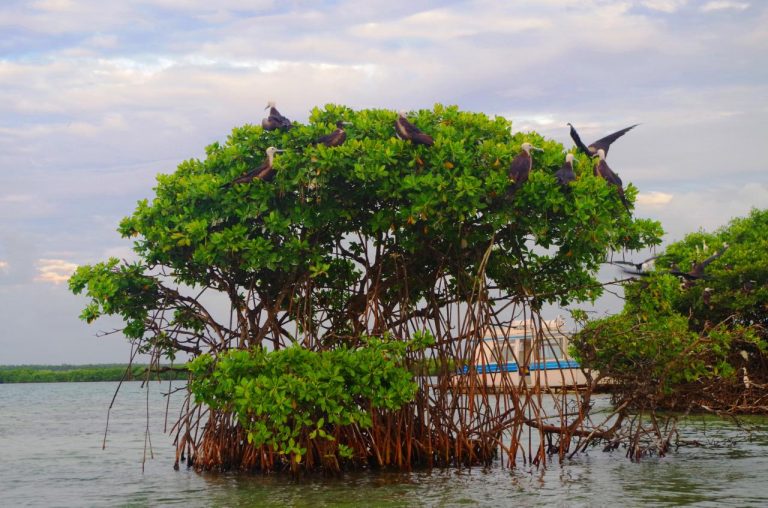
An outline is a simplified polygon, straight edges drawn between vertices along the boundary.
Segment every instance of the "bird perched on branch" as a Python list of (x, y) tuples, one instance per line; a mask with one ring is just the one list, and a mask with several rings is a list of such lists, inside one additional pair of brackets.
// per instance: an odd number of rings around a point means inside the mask
[(344, 125), (351, 125), (349, 122), (337, 121), (335, 130), (329, 134), (322, 136), (316, 140), (316, 144), (323, 144), (328, 147), (336, 147), (342, 145), (346, 139), (346, 133), (344, 129)]
[(559, 184), (563, 186), (567, 186), (571, 182), (575, 180), (576, 178), (573, 168), (574, 155), (571, 153), (566, 154), (565, 162), (561, 168), (554, 174)]
[(273, 160), (276, 153), (284, 152), (284, 150), (280, 150), (273, 147), (268, 147), (266, 150), (266, 159), (260, 166), (248, 172), (221, 186), (222, 188), (230, 186), (234, 184), (239, 184), (248, 183), (256, 179), (269, 182), (274, 178)]
[(262, 120), (262, 126), (264, 130), (269, 131), (280, 129), (288, 130), (293, 126), (290, 120), (280, 114), (278, 110), (276, 109), (274, 101), (269, 101), (265, 109), (269, 109), (269, 116)]
[(419, 144), (430, 146), (434, 145), (434, 140), (430, 135), (426, 134), (409, 122), (406, 117), (404, 111), (400, 111), (397, 119), (395, 123), (395, 130), (397, 135), (400, 139), (404, 139), (418, 145)]
[(622, 182), (619, 176), (610, 168), (605, 160), (605, 151), (601, 148), (596, 152), (600, 160), (594, 169), (594, 175), (599, 176), (606, 180), (611, 185), (616, 187), (620, 198), (628, 213), (631, 213), (628, 202), (625, 196)]
[(635, 124), (626, 128), (619, 130), (592, 143), (588, 146), (584, 145), (580, 137), (571, 123), (566, 124), (570, 127), (570, 135), (579, 150), (591, 157), (597, 156), (599, 150), (602, 149), (606, 156), (610, 146), (614, 141), (639, 124)]
[(528, 180), (532, 166), (532, 157), (530, 153), (531, 150), (544, 151), (540, 148), (538, 148), (527, 142), (524, 142), (521, 146), (522, 152), (515, 157), (510, 164), (508, 170), (508, 177), (514, 182), (511, 191), (513, 192), (518, 190)]

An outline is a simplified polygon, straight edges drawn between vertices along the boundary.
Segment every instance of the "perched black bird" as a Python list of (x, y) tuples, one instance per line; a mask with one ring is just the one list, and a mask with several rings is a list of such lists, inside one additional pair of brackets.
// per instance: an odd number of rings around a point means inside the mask
[(566, 154), (565, 162), (561, 168), (554, 174), (559, 184), (563, 186), (568, 186), (568, 184), (576, 179), (575, 172), (574, 174), (573, 167), (574, 155), (571, 153)]
[(434, 144), (434, 140), (430, 135), (426, 134), (409, 122), (406, 118), (404, 111), (400, 111), (398, 118), (395, 123), (395, 129), (397, 136), (401, 139), (409, 140), (414, 144), (422, 144), (427, 146), (431, 146)]
[(598, 140), (587, 146), (585, 146), (572, 124), (567, 124), (570, 128), (570, 135), (579, 150), (591, 157), (597, 156), (599, 150), (602, 149), (607, 156), (607, 154), (610, 146), (614, 141), (639, 124), (636, 124), (615, 132)]
[(315, 144), (323, 144), (328, 147), (336, 147), (341, 145), (345, 142), (346, 138), (346, 133), (344, 129), (344, 125), (350, 125), (348, 122), (338, 121), (336, 123), (336, 129), (332, 132), (317, 139)]
[(616, 187), (621, 200), (630, 215), (631, 213), (628, 202), (625, 196), (622, 182), (618, 175), (610, 168), (605, 160), (605, 152), (601, 147), (597, 152), (599, 159), (598, 165), (594, 167), (594, 175), (599, 176), (606, 180), (611, 185)]
[(290, 120), (289, 120), (278, 112), (273, 101), (269, 101), (265, 108), (270, 110), (268, 117), (262, 119), (262, 126), (264, 130), (269, 131), (280, 129), (288, 130), (293, 126)]
[(653, 268), (655, 260), (660, 256), (654, 256), (639, 263), (636, 263), (628, 261), (611, 261), (611, 264), (632, 266), (636, 269), (634, 271), (622, 268), (624, 272), (630, 274), (634, 275), (647, 276)]
[(669, 271), (669, 273), (683, 278), (690, 281), (707, 278), (705, 271), (706, 267), (715, 260), (722, 256), (729, 246), (728, 244), (723, 244), (723, 247), (716, 252), (711, 256), (700, 263), (695, 261), (692, 264), (692, 269), (688, 272), (683, 272), (675, 266)]
[(508, 170), (508, 177), (514, 182), (511, 191), (517, 191), (528, 179), (532, 166), (532, 158), (530, 154), (530, 150), (544, 151), (542, 149), (532, 146), (530, 143), (526, 142), (521, 145), (523, 151), (514, 158), (510, 164)]
[(222, 185), (222, 187), (228, 187), (235, 184), (249, 183), (255, 179), (270, 182), (274, 177), (273, 161), (275, 153), (284, 152), (274, 147), (268, 147), (266, 150), (266, 160), (258, 167), (234, 179), (226, 184)]

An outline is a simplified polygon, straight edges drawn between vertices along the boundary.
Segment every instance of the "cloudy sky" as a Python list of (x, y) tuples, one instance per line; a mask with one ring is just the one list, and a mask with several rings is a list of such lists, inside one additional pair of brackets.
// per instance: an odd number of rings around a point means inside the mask
[(180, 160), (202, 156), (205, 145), (224, 138), (233, 126), (260, 122), (267, 99), (274, 99), (285, 116), (303, 122), (312, 106), (332, 102), (362, 108), (418, 109), (439, 102), (509, 118), (519, 130), (533, 129), (571, 146), (565, 122), (573, 122), (587, 141), (634, 123), (642, 124), (614, 145), (610, 161), (613, 168), (641, 190), (635, 215), (661, 220), (671, 242), (698, 228), (713, 229), (755, 207), (768, 207), (766, 148), (768, 140), (768, 3), (756, 0), (668, 0), (390, 1), (327, 0), (323, 2), (208, 0), (4, 0), (0, 6), (0, 223), (0, 364), (125, 361), (129, 346), (118, 337), (94, 338), (118, 323), (105, 321), (89, 327), (76, 319), (84, 300), (68, 293), (65, 281), (76, 265), (129, 255), (130, 245), (114, 232), (120, 218), (131, 213), (137, 200), (151, 196), (156, 173), (173, 171)]

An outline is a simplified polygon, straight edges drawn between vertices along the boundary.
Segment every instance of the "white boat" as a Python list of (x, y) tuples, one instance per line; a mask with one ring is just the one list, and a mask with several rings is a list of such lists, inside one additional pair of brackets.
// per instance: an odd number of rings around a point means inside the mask
[(506, 391), (537, 387), (546, 390), (578, 389), (587, 385), (587, 378), (577, 362), (567, 355), (570, 334), (563, 330), (564, 322), (562, 317), (547, 321), (514, 321), (509, 326), (486, 328), (472, 349), (471, 356), (453, 379), (454, 385), (462, 391), (469, 390), (474, 386), (482, 386), (485, 390)]

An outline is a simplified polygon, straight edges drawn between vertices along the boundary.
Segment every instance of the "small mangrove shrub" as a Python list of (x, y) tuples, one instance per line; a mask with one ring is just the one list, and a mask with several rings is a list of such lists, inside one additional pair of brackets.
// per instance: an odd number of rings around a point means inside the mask
[(742, 356), (733, 353), (746, 347), (760, 349), (760, 340), (754, 330), (737, 323), (726, 321), (698, 330), (691, 326), (691, 317), (681, 313), (675, 305), (681, 291), (678, 279), (670, 274), (657, 273), (626, 286), (626, 301), (624, 310), (619, 314), (590, 322), (573, 338), (571, 353), (583, 367), (599, 371), (601, 375), (610, 378), (627, 395), (643, 401), (640, 406), (656, 407), (663, 398), (671, 396), (677, 391), (684, 395), (680, 387), (694, 383), (723, 382), (723, 380), (736, 380), (737, 367)]
[(230, 350), (215, 358), (209, 354), (200, 355), (189, 365), (193, 378), (190, 387), (197, 403), (203, 403), (213, 410), (233, 413), (246, 433), (248, 443), (256, 447), (266, 447), (272, 452), (291, 457), (292, 461), (300, 463), (312, 441), (323, 440), (325, 453), (337, 452), (341, 458), (351, 458), (351, 448), (337, 441), (340, 428), (352, 426), (367, 430), (372, 424), (371, 413), (373, 409), (396, 411), (413, 400), (418, 387), (404, 365), (406, 353), (413, 342), (366, 338), (363, 346), (355, 348), (344, 346), (324, 351), (312, 351), (298, 345), (274, 351), (259, 347), (246, 350)]

